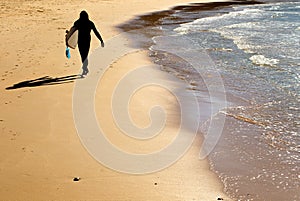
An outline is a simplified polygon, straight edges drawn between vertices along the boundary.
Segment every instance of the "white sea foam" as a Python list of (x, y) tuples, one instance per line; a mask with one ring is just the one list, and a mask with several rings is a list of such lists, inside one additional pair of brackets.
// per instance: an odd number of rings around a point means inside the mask
[(236, 17), (255, 18), (260, 17), (264, 14), (261, 10), (257, 9), (245, 9), (243, 10), (230, 12), (226, 14), (216, 16), (201, 18), (193, 21), (193, 22), (182, 24), (177, 28), (173, 30), (177, 32), (177, 33), (182, 34), (186, 34), (192, 32), (202, 31), (213, 27), (214, 23), (218, 28), (218, 22), (222, 21), (223, 23), (227, 21), (230, 22), (230, 19), (232, 19)]
[[(190, 23), (183, 24), (179, 27), (174, 30), (180, 35), (184, 35), (190, 33), (208, 31), (218, 33), (222, 35), (225, 38), (232, 40), (236, 44), (238, 48), (248, 53), (256, 53), (256, 50), (260, 48), (258, 44), (252, 44), (248, 42), (249, 36), (245, 35), (247, 33), (252, 33), (244, 30), (247, 29), (256, 30), (264, 27), (258, 27), (261, 26), (257, 21), (264, 15), (266, 15), (262, 10), (254, 8), (244, 8), (241, 10), (236, 10), (232, 12), (226, 14), (198, 19)], [(242, 23), (238, 22), (231, 24), (237, 19), (245, 19), (246, 21), (250, 18), (255, 21)]]
[[(256, 53), (256, 51), (261, 48), (260, 47), (257, 43), (255, 44), (249, 42), (249, 38), (251, 38), (253, 34), (257, 34), (253, 30), (258, 30), (261, 25), (259, 23), (255, 22), (248, 22), (244, 23), (239, 23), (233, 24), (219, 28), (215, 29), (211, 29), (210, 31), (217, 33), (218, 33), (225, 38), (232, 40), (237, 47), (247, 53)], [(245, 31), (246, 29), (250, 30), (252, 31)]]
[(257, 65), (264, 66), (272, 66), (272, 67), (276, 66), (276, 64), (280, 61), (277, 59), (266, 58), (264, 55), (252, 55), (254, 56), (250, 57), (250, 59), (252, 62), (253, 63)]

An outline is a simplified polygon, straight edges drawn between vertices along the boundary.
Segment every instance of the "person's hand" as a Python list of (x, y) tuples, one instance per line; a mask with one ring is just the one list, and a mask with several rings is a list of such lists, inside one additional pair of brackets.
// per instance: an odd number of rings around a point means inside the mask
[(104, 42), (102, 41), (101, 43), (101, 47), (104, 47)]

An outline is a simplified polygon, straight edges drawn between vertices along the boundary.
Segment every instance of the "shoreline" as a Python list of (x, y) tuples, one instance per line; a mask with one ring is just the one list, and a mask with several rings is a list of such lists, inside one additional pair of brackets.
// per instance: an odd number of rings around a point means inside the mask
[[(187, 93), (192, 93), (185, 91), (194, 90), (193, 84), (195, 77), (184, 77), (184, 71), (190, 67), (186, 64), (176, 60), (176, 58), (167, 58), (168, 56), (151, 49), (155, 42), (151, 41), (156, 37), (163, 36), (163, 34), (159, 27), (170, 26), (170, 25), (175, 27), (183, 23), (189, 23), (199, 18), (198, 16), (193, 19), (189, 18), (187, 22), (179, 18), (175, 20), (162, 20), (165, 18), (171, 18), (172, 14), (176, 13), (182, 10), (187, 11), (214, 11), (209, 15), (206, 13), (205, 17), (215, 16), (218, 12), (218, 9), (226, 8), (230, 8), (233, 6), (263, 4), (261, 1), (249, 1), (245, 2), (233, 1), (227, 1), (225, 2), (220, 2), (198, 3), (175, 6), (167, 10), (162, 10), (144, 14), (145, 15), (140, 15), (118, 26), (119, 29), (126, 32), (132, 32), (129, 37), (133, 43), (131, 46), (145, 49), (149, 52), (149, 56), (152, 62), (161, 66), (160, 70), (171, 75), (179, 82), (185, 82), (186, 87), (180, 90), (183, 90)], [(225, 194), (233, 199), (236, 195), (227, 189), (228, 182), (227, 184), (223, 176), (215, 168), (212, 160), (209, 155), (206, 159), (209, 163), (209, 170), (214, 172), (218, 177), (219, 181), (221, 181), (224, 188), (223, 191)], [(237, 97), (233, 94), (226, 93), (227, 101), (232, 105), (236, 104), (237, 105), (246, 106), (251, 104), (246, 100), (241, 97)], [(227, 115), (221, 113), (220, 115), (226, 115), (226, 122), (230, 121)], [(203, 142), (203, 132), (200, 136)], [(198, 144), (199, 151), (202, 143)], [(221, 164), (229, 162), (224, 160)], [(202, 106), (201, 111), (206, 107)], [(204, 87), (204, 91), (208, 89)], [(203, 83), (203, 80), (198, 81)], [(170, 54), (169, 57), (173, 57)], [(165, 24), (166, 22), (170, 24)], [(207, 96), (203, 94), (204, 97)]]
[[(80, 66), (79, 57), (76, 51), (72, 51), (72, 60), (67, 61), (64, 57), (63, 31), (76, 19), (79, 12), (73, 12), (70, 17), (62, 11), (55, 17), (51, 16), (56, 9), (81, 10), (80, 6), (76, 5), (79, 1), (70, 6), (65, 4), (60, 5), (55, 1), (51, 1), (47, 9), (41, 2), (37, 2), (32, 5), (25, 3), (31, 11), (19, 7), (15, 8), (20, 11), (15, 15), (8, 5), (6, 9), (11, 11), (8, 16), (1, 14), (1, 21), (6, 17), (7, 23), (6, 35), (1, 35), (1, 40), (10, 42), (11, 46), (3, 49), (5, 57), (1, 57), (4, 67), (0, 72), (2, 77), (1, 86), (4, 96), (1, 100), (0, 128), (2, 132), (1, 143), (1, 150), (4, 154), (1, 158), (1, 186), (5, 186), (0, 192), (2, 199), (12, 200), (40, 200), (51, 199), (62, 200), (66, 199), (77, 200), (83, 199), (120, 200), (184, 200), (188, 199), (205, 200), (216, 200), (219, 196), (226, 200), (230, 200), (222, 191), (221, 182), (209, 168), (208, 161), (198, 161), (198, 155), (201, 142), (199, 135), (186, 155), (175, 164), (167, 169), (153, 174), (141, 176), (126, 175), (112, 171), (102, 166), (91, 157), (81, 144), (75, 130), (72, 115), (72, 94), (73, 84), (57, 82), (57, 75), (61, 75), (60, 79), (77, 73), (75, 66)], [(123, 10), (105, 1), (105, 6), (101, 8), (95, 3), (88, 3), (87, 9), (96, 25), (100, 30), (105, 39), (116, 34), (114, 26), (120, 23), (124, 13), (128, 19), (137, 14), (124, 11), (117, 13), (119, 15), (109, 16), (107, 9)], [(105, 79), (101, 85), (110, 86), (125, 72), (131, 71), (134, 67), (127, 65), (132, 63), (137, 67), (151, 63), (144, 51), (137, 54), (129, 54), (116, 61), (112, 66), (112, 70), (106, 72), (109, 79)], [(173, 105), (173, 98), (168, 94), (156, 89), (150, 89), (137, 96), (134, 102), (135, 109), (133, 113), (142, 125), (147, 124), (148, 119), (140, 115), (141, 111), (147, 110), (141, 98), (150, 93), (165, 94), (152, 101), (159, 101), (166, 105), (171, 115), (178, 114)], [(104, 95), (95, 98), (99, 106), (99, 120), (104, 121), (108, 132), (121, 132), (113, 128), (108, 108), (102, 107), (109, 103), (110, 99), (106, 99), (114, 87), (99, 88), (99, 94)], [(5, 88), (24, 81), (29, 81), (47, 76), (53, 77), (53, 86), (43, 84), (11, 90), (4, 90)], [(137, 4), (138, 12), (140, 13), (175, 4), (174, 0), (162, 6), (159, 1), (148, 10), (147, 5)], [(15, 33), (13, 39), (8, 35), (17, 31), (23, 22), (28, 28), (22, 27), (24, 32)], [(30, 16), (30, 20), (25, 19), (17, 25), (14, 20), (24, 16)], [(172, 128), (177, 122), (176, 118), (171, 120), (169, 133), (173, 132)], [(112, 140), (116, 140), (116, 144), (124, 145), (124, 141), (112, 136)], [(44, 23), (52, 24), (43, 24), (33, 34), (32, 30), (39, 23)], [(158, 69), (153, 69), (153, 73), (166, 78)], [(75, 177), (82, 178), (78, 183), (71, 181)], [(96, 47), (97, 42), (93, 36), (92, 47)], [(21, 1), (7, 1), (12, 5)], [(98, 14), (94, 11), (101, 9), (103, 13)], [(155, 146), (151, 145), (150, 150), (155, 150)], [(104, 13), (110, 17), (100, 17)], [(146, 105), (152, 105), (151, 101), (147, 101)], [(98, 20), (104, 24), (98, 26)], [(168, 80), (176, 85), (176, 81)], [(169, 138), (166, 138), (163, 142), (168, 142)], [(134, 148), (141, 148), (140, 144)], [(181, 4), (181, 0), (175, 3)], [(50, 47), (56, 47), (55, 51)], [(129, 142), (125, 142), (125, 148)]]
[[(229, 186), (226, 186), (227, 191), (226, 191), (230, 196), (243, 199), (243, 198), (248, 199), (258, 199), (259, 195), (261, 199), (263, 197), (265, 196), (264, 191), (261, 191), (261, 189), (259, 185), (257, 185), (259, 187), (254, 187), (255, 185), (251, 185), (251, 179), (247, 180), (248, 179), (240, 179), (239, 182), (245, 182), (249, 182), (249, 184), (244, 183), (244, 186), (235, 186), (236, 188), (233, 187), (238, 178), (232, 170), (243, 167), (241, 164), (241, 166), (232, 167), (232, 164), (230, 160), (230, 157), (226, 157), (226, 153), (224, 158), (226, 159), (222, 159), (223, 154), (221, 154), (225, 151), (221, 148), (216, 151), (216, 153), (220, 153), (219, 158), (217, 159), (217, 154), (214, 155), (210, 161), (212, 160), (219, 160), (215, 166), (212, 162), (210, 166), (215, 172), (219, 172), (219, 176), (221, 176), (223, 172), (224, 173), (222, 179), (224, 183), (228, 185)], [(126, 24), (121, 25), (121, 27), (125, 27), (125, 30), (129, 30), (128, 25), (130, 28), (130, 24), (132, 24), (133, 29), (146, 26), (150, 28), (149, 29), (143, 33), (147, 36), (146, 37), (150, 35), (152, 37), (155, 37), (155, 34), (159, 35), (159, 30), (157, 34), (155, 31), (151, 30), (150, 26), (164, 26), (166, 22), (168, 26), (170, 22), (171, 26), (172, 24), (172, 20), (167, 21), (169, 17), (175, 17), (171, 15), (177, 10), (170, 10), (165, 10), (148, 14), (140, 16)], [(247, 123), (254, 125), (262, 126), (260, 123), (251, 119), (241, 119), (239, 115), (235, 116), (234, 115), (230, 116), (230, 112), (229, 114), (226, 114), (228, 122), (231, 122), (228, 124), (235, 124), (234, 120), (239, 120), (240, 122), (244, 122), (247, 127)], [(281, 199), (283, 198), (278, 198), (280, 192), (276, 192), (275, 186), (270, 185), (268, 188), (273, 195), (267, 195), (273, 199)], [(246, 98), (242, 100), (240, 100), (239, 101), (237, 96), (236, 98), (238, 102), (243, 106), (241, 107), (251, 107), (251, 102), (248, 103)], [(226, 138), (226, 136), (233, 135), (229, 130), (227, 127), (224, 135), (223, 138)], [(251, 168), (247, 169), (247, 167), (244, 167), (243, 170), (239, 170), (240, 173), (245, 173), (243, 174), (247, 175), (247, 171), (251, 170)], [(150, 55), (153, 60), (161, 59), (154, 53), (150, 54)], [(170, 72), (170, 74), (174, 74), (176, 77), (176, 74), (178, 69), (175, 70), (176, 72), (172, 72), (170, 69), (166, 69), (164, 68), (161, 70)], [(188, 10), (194, 8), (188, 8), (193, 6), (179, 6), (180, 9)], [(230, 142), (230, 138), (228, 136), (227, 140), (228, 140), (228, 144), (224, 143), (219, 143), (222, 145), (219, 147), (231, 145), (229, 142)], [(168, 65), (171, 59), (170, 60), (162, 62), (161, 62), (163, 66), (164, 63)], [(242, 144), (244, 143), (236, 143), (236, 146), (241, 146), (244, 148)], [(254, 155), (259, 155), (260, 152), (255, 152), (254, 150)], [(234, 160), (238, 161), (239, 159), (237, 156)], [(245, 105), (242, 105), (243, 100), (245, 100)], [(145, 40), (141, 39), (143, 45), (145, 41)], [(280, 196), (284, 197), (288, 195), (287, 194), (285, 195), (280, 195)], [(249, 147), (252, 152), (254, 147), (253, 145), (252, 149)], [(262, 164), (257, 164), (255, 165), (259, 166)], [(150, 33), (154, 32), (153, 36)], [(291, 191), (290, 192), (295, 194), (295, 192)], [(178, 17), (179, 21), (182, 20)], [(230, 177), (232, 177), (231, 181), (230, 182)], [(166, 20), (162, 18), (167, 18), (167, 20)], [(136, 37), (132, 37), (135, 39), (136, 41)], [(257, 167), (254, 165), (253, 163), (253, 167)], [(233, 98), (233, 102), (235, 97)], [(241, 189), (241, 191), (237, 191)], [(180, 76), (179, 79), (181, 79)], [(259, 169), (256, 170), (259, 171)], [(263, 2), (266, 3), (268, 2)], [(239, 136), (238, 134), (237, 137)], [(226, 180), (227, 182), (224, 181)], [(266, 183), (268, 182), (267, 180)], [(298, 195), (293, 195), (296, 196)]]

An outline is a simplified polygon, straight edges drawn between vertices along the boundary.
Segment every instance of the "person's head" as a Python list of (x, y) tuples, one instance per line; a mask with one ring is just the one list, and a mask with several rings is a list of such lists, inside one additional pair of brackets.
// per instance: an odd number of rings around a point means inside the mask
[(83, 20), (88, 20), (89, 18), (88, 13), (85, 11), (81, 11), (80, 15), (80, 19)]

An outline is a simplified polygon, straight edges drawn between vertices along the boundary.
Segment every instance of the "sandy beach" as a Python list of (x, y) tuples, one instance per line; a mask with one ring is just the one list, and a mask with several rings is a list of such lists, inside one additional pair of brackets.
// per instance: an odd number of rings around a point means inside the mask
[[(70, 61), (65, 56), (65, 45), (64, 40), (65, 30), (70, 28), (78, 17), (81, 10), (86, 10), (100, 32), (105, 42), (119, 33), (117, 26), (137, 15), (158, 10), (168, 9), (173, 6), (194, 2), (187, 0), (145, 1), (133, 0), (129, 1), (103, 0), (80, 1), (76, 0), (61, 1), (55, 0), (45, 1), (5, 0), (1, 2), (0, 27), (0, 52), (0, 88), (1, 92), (0, 101), (0, 148), (1, 152), (0, 161), (0, 200), (144, 200), (216, 200), (220, 198), (231, 200), (223, 192), (223, 186), (216, 174), (209, 170), (209, 162), (198, 158), (202, 137), (198, 134), (193, 144), (186, 154), (172, 166), (158, 172), (144, 175), (133, 175), (116, 172), (102, 165), (92, 157), (81, 143), (74, 124), (72, 106), (73, 91), (76, 75), (81, 73), (81, 64), (78, 50), (72, 50)], [(163, 105), (169, 117), (162, 135), (148, 142), (140, 143), (122, 135), (114, 123), (110, 105), (112, 93), (116, 84), (124, 74), (138, 67), (152, 64), (146, 51), (137, 51), (121, 57), (115, 61), (97, 87), (96, 100), (97, 117), (105, 132), (114, 145), (132, 153), (146, 153), (160, 149), (172, 140), (178, 127), (179, 106), (171, 93), (156, 87), (149, 87), (136, 94), (131, 102), (132, 116), (136, 124), (143, 126), (149, 124), (148, 110), (150, 106), (156, 103)], [(151, 76), (157, 76), (164, 80), (168, 76), (158, 69), (153, 67)], [(165, 80), (178, 88), (184, 88), (184, 84), (175, 78)], [(91, 52), (101, 44), (92, 32)], [(72, 180), (76, 177), (81, 179), (77, 182)]]

